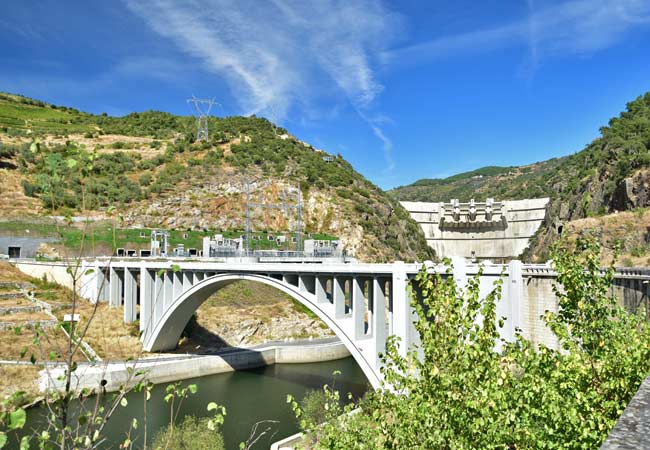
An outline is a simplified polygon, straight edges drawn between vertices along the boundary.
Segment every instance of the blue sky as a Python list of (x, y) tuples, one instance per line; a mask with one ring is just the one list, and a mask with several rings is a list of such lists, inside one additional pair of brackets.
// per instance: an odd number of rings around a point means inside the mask
[(215, 97), (221, 105), (215, 115), (258, 114), (278, 122), (300, 138), (330, 152), (340, 153), (374, 183), (386, 189), (422, 178), (443, 177), (482, 166), (523, 164), (576, 152), (598, 135), (598, 129), (624, 108), (625, 103), (650, 89), (650, 0), (574, 0), (566, 1), (516, 0), (394, 1), (382, 0), (142, 0), (107, 1), (6, 0), (0, 16), (0, 90), (14, 92), (95, 113), (124, 114), (149, 108), (189, 115), (188, 96)]

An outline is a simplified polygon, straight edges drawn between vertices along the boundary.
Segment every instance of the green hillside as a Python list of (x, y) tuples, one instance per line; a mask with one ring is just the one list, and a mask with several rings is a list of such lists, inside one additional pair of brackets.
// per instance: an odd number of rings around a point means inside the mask
[[(88, 114), (70, 108), (58, 107), (16, 95), (2, 94), (0, 98), (0, 168), (4, 167), (15, 181), (19, 179), (22, 192), (12, 192), (6, 204), (21, 196), (35, 200), (34, 213), (72, 215), (91, 212), (105, 214), (115, 207), (127, 224), (152, 227), (228, 230), (244, 228), (245, 183), (255, 179), (259, 185), (257, 194), (269, 201), (280, 201), (281, 191), (288, 186), (300, 187), (305, 205), (304, 218), (307, 232), (328, 234), (341, 237), (360, 258), (369, 260), (422, 259), (433, 257), (419, 228), (397, 201), (362, 176), (340, 155), (330, 155), (298, 140), (264, 118), (252, 117), (209, 118), (210, 140), (194, 143), (195, 119), (150, 110), (121, 117)], [(261, 219), (255, 226), (257, 230), (283, 230), (292, 226), (280, 214)], [(5, 196), (12, 189), (6, 185)]]
[(397, 188), (389, 192), (397, 199), (408, 201), (448, 201), (454, 197), (467, 202), (470, 198), (481, 199), (491, 197), (500, 200), (545, 197), (551, 197), (549, 218), (531, 252), (544, 252), (546, 247), (556, 236), (553, 231), (563, 222), (630, 209), (650, 206), (648, 175), (650, 163), (650, 92), (628, 103), (624, 112), (600, 129), (601, 135), (582, 150), (572, 155), (518, 167), (487, 167), (440, 180), (420, 180), (410, 185)]

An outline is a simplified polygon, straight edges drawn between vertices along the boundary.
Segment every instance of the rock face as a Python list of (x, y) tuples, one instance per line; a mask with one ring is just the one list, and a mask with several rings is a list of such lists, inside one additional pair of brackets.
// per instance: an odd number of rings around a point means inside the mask
[(202, 305), (188, 325), (177, 351), (207, 353), (226, 347), (246, 347), (270, 341), (328, 337), (333, 336), (332, 331), (321, 321), (283, 293), (269, 286), (251, 282), (236, 282), (222, 289)]
[(618, 185), (612, 199), (611, 208), (619, 211), (650, 206), (650, 170), (640, 170), (631, 176), (623, 179)]

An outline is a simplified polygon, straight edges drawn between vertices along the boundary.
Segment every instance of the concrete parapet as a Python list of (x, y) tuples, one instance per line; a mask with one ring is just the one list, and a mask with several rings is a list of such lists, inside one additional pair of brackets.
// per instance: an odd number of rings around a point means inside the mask
[(629, 450), (646, 449), (650, 448), (650, 378), (646, 378), (635, 395), (629, 403), (613, 429), (606, 440), (600, 448), (602, 450)]

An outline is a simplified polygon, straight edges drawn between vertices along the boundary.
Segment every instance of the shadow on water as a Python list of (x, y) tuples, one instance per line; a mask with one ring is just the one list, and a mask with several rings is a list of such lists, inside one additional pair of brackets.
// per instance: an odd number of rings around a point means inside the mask
[[(198, 355), (220, 355), (233, 370), (240, 371), (245, 370), (263, 376), (271, 377), (276, 379), (295, 380), (297, 375), (294, 369), (295, 364), (276, 364), (266, 368), (264, 358), (260, 352), (254, 349), (232, 346), (219, 336), (197, 322), (196, 316), (192, 316), (183, 333), (183, 337), (188, 338), (190, 342), (181, 349), (185, 352)], [(304, 385), (315, 386), (331, 385), (333, 380), (332, 372), (325, 374), (318, 372), (309, 373), (302, 371), (300, 375)], [(368, 383), (364, 379), (356, 389), (360, 389)]]

